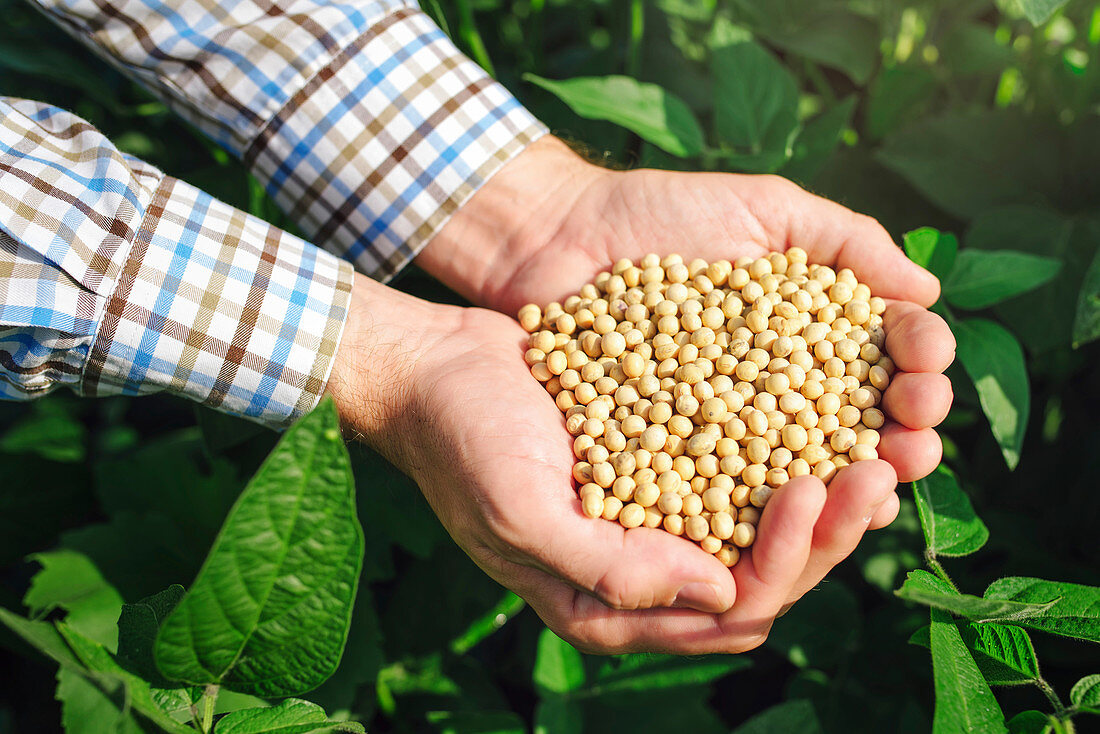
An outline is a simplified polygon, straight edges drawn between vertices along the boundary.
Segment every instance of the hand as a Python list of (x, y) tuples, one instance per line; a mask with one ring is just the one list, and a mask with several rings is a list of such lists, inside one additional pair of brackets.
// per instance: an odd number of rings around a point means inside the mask
[[(941, 374), (953, 360), (955, 343), (947, 324), (924, 308), (936, 301), (940, 287), (934, 277), (908, 260), (877, 221), (811, 194), (780, 177), (655, 171), (612, 172), (586, 164), (558, 140), (548, 136), (537, 142), (489, 181), (419, 256), (422, 265), (475, 302), (513, 314), (525, 302), (545, 303), (566, 297), (621, 257), (636, 260), (648, 252), (730, 260), (797, 245), (808, 251), (810, 261), (848, 268), (891, 304), (886, 312), (887, 350), (900, 370), (884, 397), (884, 409), (889, 418), (878, 452), (883, 460), (858, 463), (839, 472), (830, 486), (801, 574), (785, 598), (773, 607), (778, 611), (798, 599), (856, 547), (865, 530), (887, 526), (898, 514), (897, 480), (910, 481), (926, 476), (940, 461), (941, 443), (933, 428), (946, 416), (952, 401), (950, 382)], [(760, 566), (766, 548), (757, 545), (753, 555)]]
[(745, 651), (759, 645), (807, 561), (812, 530), (825, 502), (825, 489), (816, 479), (803, 477), (778, 490), (762, 516), (759, 542), (732, 572), (696, 546), (661, 530), (638, 528), (627, 531), (617, 524), (585, 518), (571, 481), (572, 442), (557, 408), (522, 360), (526, 334), (513, 320), (495, 312), (430, 304), (359, 277), (353, 290), (353, 306), (329, 384), (348, 431), (379, 449), (415, 480), (450, 534), (480, 567), (500, 583), (522, 595), (556, 633), (587, 651), (659, 650), (684, 653)]

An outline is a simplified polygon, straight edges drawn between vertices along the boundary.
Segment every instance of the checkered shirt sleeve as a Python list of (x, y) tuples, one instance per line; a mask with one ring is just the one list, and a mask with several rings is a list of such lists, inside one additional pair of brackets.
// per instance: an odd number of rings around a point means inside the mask
[(301, 226), (311, 241), (348, 260), (369, 276), (385, 281), (407, 264), (468, 198), (502, 166), (547, 130), (505, 89), (459, 52), (412, 0), (187, 0), (170, 4), (155, 0), (30, 0), (95, 51), (147, 87), (207, 135), (244, 160), (277, 201)]
[(323, 392), (346, 318), (352, 279), (350, 264), (257, 218), (240, 211), (120, 151), (88, 123), (67, 112), (35, 102), (0, 97), (0, 397), (26, 400), (65, 384), (83, 395), (136, 394), (170, 390), (211, 406), (280, 427), (312, 408)]

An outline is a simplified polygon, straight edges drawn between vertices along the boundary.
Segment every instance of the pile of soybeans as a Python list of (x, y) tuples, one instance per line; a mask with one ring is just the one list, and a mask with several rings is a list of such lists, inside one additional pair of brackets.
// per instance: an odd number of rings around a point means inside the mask
[(883, 302), (849, 270), (808, 264), (806, 251), (793, 247), (780, 254), (711, 263), (697, 259), (687, 263), (678, 255), (647, 255), (638, 263), (623, 259), (561, 303), (523, 306), (518, 319), (531, 336), (525, 359), (563, 413), (577, 459), (572, 472), (585, 515), (618, 522), (625, 528), (647, 526), (690, 538), (729, 567), (737, 563), (741, 550), (753, 544), (760, 516), (774, 490), (793, 477), (812, 474), (827, 483), (850, 462), (875, 459), (884, 414), (877, 408), (895, 367), (884, 351)]

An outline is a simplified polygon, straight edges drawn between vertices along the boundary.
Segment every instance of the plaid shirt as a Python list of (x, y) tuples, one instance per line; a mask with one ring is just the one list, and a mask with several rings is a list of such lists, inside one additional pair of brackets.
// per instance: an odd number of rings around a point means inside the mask
[(546, 131), (509, 93), (459, 52), (426, 16), (407, 2), (384, 0), (188, 0), (168, 5), (151, 0), (33, 0), (44, 12), (128, 75), (140, 81), (182, 116), (243, 160), (321, 249), (236, 209), (120, 151), (86, 122), (55, 107), (0, 97), (0, 397), (25, 400), (64, 384), (85, 395), (136, 394), (168, 389), (220, 409), (282, 427), (313, 406), (323, 392), (346, 317), (353, 265), (373, 277), (385, 281), (403, 267), (491, 175)]

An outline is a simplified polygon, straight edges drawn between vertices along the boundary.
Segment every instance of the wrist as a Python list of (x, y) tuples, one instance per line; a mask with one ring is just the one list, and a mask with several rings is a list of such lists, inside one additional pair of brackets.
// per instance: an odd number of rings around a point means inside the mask
[(499, 295), (511, 276), (560, 230), (568, 215), (585, 193), (609, 172), (585, 161), (560, 140), (545, 134), (494, 175), (451, 218), (418, 255), (417, 262), (423, 269), (475, 304), (498, 308), (510, 305), (501, 303)]
[(348, 313), (326, 391), (335, 401), (345, 433), (351, 438), (365, 442), (401, 468), (409, 465), (412, 447), (404, 439), (409, 433), (414, 414), (415, 386), (414, 371), (444, 334), (454, 327), (455, 309), (428, 302), (381, 284), (356, 272)]

